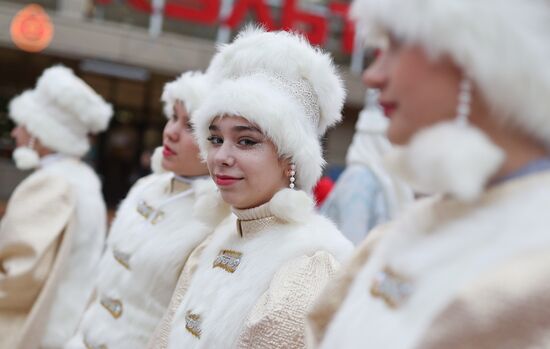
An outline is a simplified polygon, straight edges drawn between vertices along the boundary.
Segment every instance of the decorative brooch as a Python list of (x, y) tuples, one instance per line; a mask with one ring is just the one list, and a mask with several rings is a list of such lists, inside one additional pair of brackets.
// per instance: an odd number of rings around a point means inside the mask
[(413, 287), (410, 281), (396, 273), (388, 267), (386, 267), (374, 277), (374, 280), (370, 290), (371, 294), (375, 297), (380, 298), (391, 308), (397, 308), (407, 301), (413, 291)]
[(187, 331), (197, 338), (200, 338), (201, 334), (201, 320), (200, 315), (196, 314), (194, 314), (190, 311), (187, 311), (185, 318)]
[(124, 267), (129, 270), (130, 270), (130, 266), (129, 262), (131, 255), (120, 251), (115, 248), (114, 250), (113, 248), (113, 255), (114, 259), (118, 262)]
[(155, 210), (152, 206), (148, 205), (145, 201), (141, 201), (138, 205), (137, 208), (137, 212), (141, 215), (147, 220), (149, 220), (152, 216), (151, 223), (154, 225), (164, 219), (164, 212)]
[(102, 297), (100, 301), (100, 304), (116, 319), (117, 319), (122, 315), (123, 309), (123, 305), (121, 301), (113, 299), (106, 297)]
[(146, 219), (150, 219), (149, 218), (154, 211), (154, 209), (153, 207), (148, 205), (145, 201), (140, 201), (137, 207), (137, 212), (141, 215)]
[(221, 250), (216, 258), (213, 263), (213, 268), (221, 268), (225, 270), (230, 273), (234, 273), (239, 265), (242, 257), (242, 253), (230, 250)]

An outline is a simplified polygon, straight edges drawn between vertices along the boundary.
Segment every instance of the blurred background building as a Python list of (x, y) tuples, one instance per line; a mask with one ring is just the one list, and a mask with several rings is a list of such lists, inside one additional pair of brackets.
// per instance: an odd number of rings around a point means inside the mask
[[(15, 0), (0, 0), (0, 202), (6, 200), (24, 175), (16, 170), (10, 161), (13, 144), (9, 134), (13, 126), (7, 116), (7, 106), (10, 99), (28, 88), (32, 88), (37, 78), (46, 67), (59, 63), (70, 67), (108, 101), (114, 105), (115, 115), (108, 131), (92, 140), (94, 145), (87, 158), (102, 177), (106, 201), (111, 207), (117, 204), (137, 178), (147, 173), (149, 153), (162, 142), (162, 129), (165, 122), (160, 101), (163, 84), (186, 70), (206, 69), (217, 44), (230, 41), (240, 28), (252, 21), (261, 23), (268, 28), (297, 30), (305, 33), (311, 42), (330, 51), (339, 65), (348, 91), (343, 123), (328, 133), (325, 141), (328, 173), (335, 176), (345, 164), (345, 154), (354, 132), (354, 126), (364, 99), (364, 89), (360, 81), (363, 53), (354, 43), (353, 26), (346, 19), (349, 2), (345, 0), (48, 0), (35, 1)], [(36, 4), (42, 7), (53, 27), (53, 36), (47, 47), (38, 52), (28, 52), (24, 46), (15, 44), (19, 36), (46, 35), (40, 23), (28, 21), (14, 27), (13, 22), (16, 15), (30, 4)]]

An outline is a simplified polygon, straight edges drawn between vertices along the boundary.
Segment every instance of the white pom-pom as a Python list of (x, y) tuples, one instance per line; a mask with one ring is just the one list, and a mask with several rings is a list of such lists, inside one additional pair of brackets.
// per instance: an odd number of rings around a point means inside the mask
[(195, 181), (193, 185), (196, 199), (194, 206), (194, 216), (207, 225), (212, 227), (217, 225), (223, 219), (229, 215), (231, 211), (230, 206), (224, 202), (214, 182), (210, 179), (201, 180), (201, 179)]
[(443, 122), (422, 131), (415, 135), (410, 144), (404, 147), (397, 147), (389, 153), (386, 159), (386, 163), (390, 170), (408, 182), (416, 191), (425, 194), (449, 194), (462, 201), (472, 201), (478, 198), (492, 176), (494, 176), (504, 161), (505, 156), (502, 150), (498, 147), (480, 130), (469, 125), (460, 125), (454, 122)]
[(273, 215), (282, 220), (288, 222), (302, 222), (307, 221), (308, 217), (314, 212), (314, 202), (311, 196), (310, 196), (305, 192), (300, 190), (286, 189), (282, 189), (274, 195), (270, 202), (270, 209)]
[(15, 162), (17, 168), (21, 170), (28, 170), (33, 169), (39, 166), (40, 162), (40, 158), (37, 152), (31, 148), (27, 147), (17, 147), (13, 153), (12, 157)]
[(160, 174), (166, 172), (166, 171), (162, 165), (163, 155), (162, 153), (163, 147), (161, 146), (155, 149), (152, 156), (151, 157), (151, 169), (153, 173)]

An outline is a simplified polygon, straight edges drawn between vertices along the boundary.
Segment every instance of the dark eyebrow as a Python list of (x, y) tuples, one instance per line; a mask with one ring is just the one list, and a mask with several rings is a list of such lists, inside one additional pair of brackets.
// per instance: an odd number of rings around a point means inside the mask
[[(263, 132), (259, 131), (261, 130), (256, 127), (252, 126), (237, 125), (237, 126), (232, 127), (232, 130), (236, 132), (244, 132), (249, 131), (256, 132), (263, 135)], [(218, 131), (220, 130), (218, 126), (212, 124), (209, 126), (209, 130), (212, 131)]]
[(263, 134), (257, 127), (251, 126), (245, 126), (237, 125), (239, 126), (235, 126), (232, 128), (234, 131), (241, 132), (249, 131), (256, 132), (262, 134)]

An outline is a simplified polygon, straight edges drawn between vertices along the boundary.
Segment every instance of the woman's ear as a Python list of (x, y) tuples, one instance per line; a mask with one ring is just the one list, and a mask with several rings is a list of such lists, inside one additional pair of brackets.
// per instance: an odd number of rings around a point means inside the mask
[(286, 177), (290, 177), (291, 165), (291, 158), (281, 157), (279, 161), (280, 167), (283, 171), (283, 176)]

